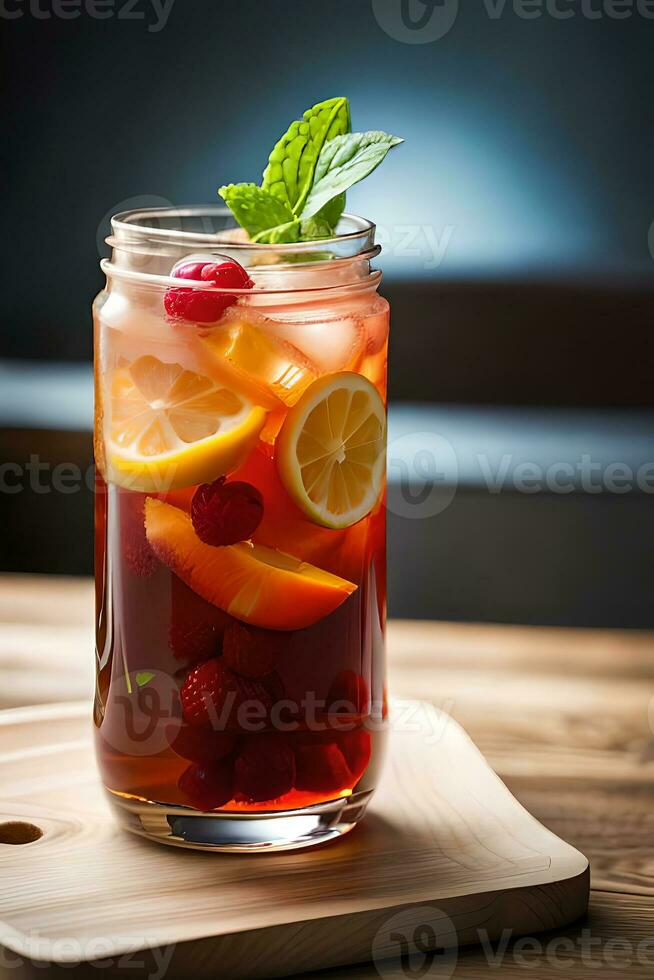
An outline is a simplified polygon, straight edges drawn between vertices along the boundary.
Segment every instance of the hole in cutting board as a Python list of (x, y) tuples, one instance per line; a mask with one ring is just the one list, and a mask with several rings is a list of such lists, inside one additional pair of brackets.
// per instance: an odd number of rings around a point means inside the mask
[(43, 835), (43, 831), (38, 827), (31, 823), (23, 821), (11, 821), (9, 822), (0, 823), (0, 844), (21, 845), (31, 843), (40, 839)]

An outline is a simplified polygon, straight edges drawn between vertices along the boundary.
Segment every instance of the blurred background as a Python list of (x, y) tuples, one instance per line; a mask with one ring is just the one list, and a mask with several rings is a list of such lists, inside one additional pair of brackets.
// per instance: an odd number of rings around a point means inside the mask
[(654, 11), (650, 4), (584, 0), (542, 4), (405, 0), (239, 0), (78, 1), (7, 0), (0, 11), (5, 132), (3, 220), (6, 241), (0, 313), (0, 570), (84, 575), (92, 571), (92, 456), (91, 301), (104, 282), (98, 266), (110, 215), (130, 207), (215, 201), (216, 187), (232, 180), (258, 180), (273, 142), (308, 105), (335, 95), (349, 95), (355, 129), (383, 128), (407, 140), (372, 178), (349, 192), (348, 209), (377, 220), (385, 293), (393, 308), (390, 368), (390, 613), (394, 616), (570, 625), (654, 627), (654, 398), (652, 382), (654, 303), (654, 60)]

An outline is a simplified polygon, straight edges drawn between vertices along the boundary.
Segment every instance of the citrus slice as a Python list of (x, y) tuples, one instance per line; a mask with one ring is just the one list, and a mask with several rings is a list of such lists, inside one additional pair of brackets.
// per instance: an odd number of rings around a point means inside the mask
[(279, 474), (288, 492), (305, 514), (315, 523), (334, 529), (349, 527), (359, 521), (372, 510), (382, 491), (385, 469), (386, 416), (383, 402), (375, 387), (360, 375), (348, 371), (321, 378), (309, 387), (295, 407), (288, 414), (277, 440), (276, 459)]
[(106, 429), (106, 448), (108, 475), (111, 481), (133, 490), (157, 492), (208, 482), (235, 469), (242, 463), (256, 443), (265, 421), (265, 410), (215, 381), (186, 369), (176, 363), (165, 363), (150, 355), (144, 355), (128, 365), (116, 369), (111, 380), (109, 418)]
[(295, 630), (309, 627), (336, 609), (358, 587), (351, 582), (276, 550), (247, 542), (215, 548), (202, 542), (196, 534), (189, 516), (183, 511), (158, 499), (148, 498), (145, 504), (145, 523), (148, 542), (157, 557), (202, 598), (242, 621), (260, 627), (279, 630)]

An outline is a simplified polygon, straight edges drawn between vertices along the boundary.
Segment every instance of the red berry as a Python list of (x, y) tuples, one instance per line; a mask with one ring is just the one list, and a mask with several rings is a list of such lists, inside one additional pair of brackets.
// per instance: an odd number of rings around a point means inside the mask
[(169, 631), (169, 643), (175, 657), (181, 660), (198, 663), (210, 658), (219, 652), (219, 641), (214, 627), (206, 623), (191, 623), (183, 624), (172, 622)]
[(140, 578), (150, 578), (158, 568), (159, 562), (149, 545), (146, 534), (144, 519), (144, 509), (145, 495), (133, 492), (122, 492), (119, 499), (121, 546), (123, 557), (126, 565), (130, 572)]
[(247, 802), (262, 802), (276, 799), (284, 795), (292, 789), (295, 781), (295, 756), (287, 741), (281, 736), (268, 733), (248, 738), (235, 763), (235, 798)]
[(234, 734), (222, 731), (217, 731), (208, 725), (202, 728), (193, 727), (183, 723), (179, 729), (171, 729), (171, 747), (176, 754), (185, 759), (200, 764), (205, 764), (220, 760), (231, 754), (235, 748), (236, 738)]
[(201, 662), (219, 654), (225, 625), (230, 622), (230, 616), (211, 604), (206, 602), (176, 576), (171, 576), (171, 619), (169, 631), (169, 644), (176, 658), (190, 662)]
[(235, 621), (228, 626), (225, 632), (223, 643), (223, 660), (229, 668), (244, 677), (253, 678), (263, 678), (273, 672), (288, 641), (287, 635), (276, 631), (247, 626)]
[(344, 732), (339, 735), (339, 746), (346, 760), (353, 777), (357, 780), (361, 777), (367, 768), (370, 761), (372, 749), (372, 742), (370, 732), (360, 728), (349, 732)]
[(196, 281), (202, 280), (202, 270), (211, 263), (204, 261), (190, 261), (182, 264), (174, 269), (172, 273), (172, 277)]
[(331, 743), (300, 746), (296, 754), (297, 775), (295, 784), (298, 789), (319, 792), (337, 792), (350, 786), (352, 777), (345, 758), (337, 745)]
[(268, 691), (259, 683), (236, 675), (225, 666), (220, 658), (214, 658), (190, 670), (179, 694), (184, 718), (190, 725), (199, 727), (211, 723), (214, 728), (221, 730), (227, 726), (260, 725), (270, 712), (272, 700)]
[(181, 776), (178, 783), (179, 788), (184, 795), (188, 797), (192, 805), (202, 810), (209, 811), (223, 806), (233, 798), (233, 771), (231, 763), (223, 761), (218, 761), (202, 766), (192, 765), (187, 768)]
[(201, 271), (200, 279), (210, 282), (216, 286), (225, 289), (235, 289), (239, 290), (252, 288), (254, 284), (243, 267), (233, 259), (226, 259), (217, 263), (207, 263)]
[(339, 713), (350, 713), (360, 715), (366, 714), (370, 707), (368, 687), (363, 677), (359, 674), (351, 670), (344, 670), (337, 675), (330, 688), (327, 699), (327, 710)]
[[(165, 293), (164, 304), (166, 311), (170, 317), (199, 323), (211, 323), (217, 321), (228, 307), (236, 303), (237, 297), (227, 293), (208, 292), (198, 289), (170, 287)], [(251, 289), (254, 284), (243, 267), (233, 260), (226, 259), (219, 262), (187, 262), (174, 269), (172, 274), (174, 278), (208, 282), (222, 289)]]
[(231, 545), (250, 538), (263, 518), (263, 499), (261, 493), (251, 484), (238, 481), (226, 482), (223, 476), (212, 483), (200, 486), (194, 494), (191, 506), (191, 516), (194, 528), (198, 536), (204, 543), (215, 546)]
[(270, 717), (271, 725), (274, 729), (284, 730), (284, 726), (291, 724), (296, 726), (300, 718), (300, 705), (287, 697), (284, 684), (279, 674), (275, 670), (261, 679), (259, 683), (264, 687), (270, 696), (271, 704), (271, 713)]

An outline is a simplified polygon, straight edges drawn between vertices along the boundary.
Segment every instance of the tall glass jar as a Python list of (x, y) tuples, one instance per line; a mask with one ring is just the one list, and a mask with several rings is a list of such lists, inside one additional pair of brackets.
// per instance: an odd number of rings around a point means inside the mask
[(385, 542), (385, 466), (388, 303), (377, 294), (380, 276), (369, 264), (378, 253), (373, 224), (344, 215), (336, 239), (288, 245), (253, 245), (220, 207), (125, 212), (112, 220), (111, 258), (101, 263), (108, 283), (94, 303), (96, 390), (95, 452), (98, 472), (96, 508), (97, 682), (94, 716), (100, 772), (116, 815), (128, 830), (170, 843), (215, 850), (283, 849), (324, 842), (351, 829), (363, 814), (379, 778), (387, 711), (384, 644), (386, 593)]

